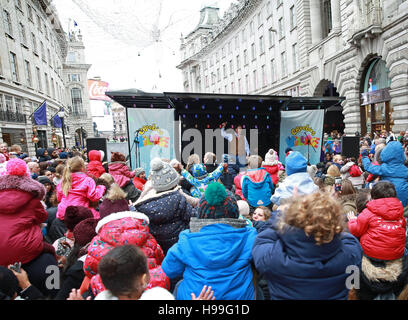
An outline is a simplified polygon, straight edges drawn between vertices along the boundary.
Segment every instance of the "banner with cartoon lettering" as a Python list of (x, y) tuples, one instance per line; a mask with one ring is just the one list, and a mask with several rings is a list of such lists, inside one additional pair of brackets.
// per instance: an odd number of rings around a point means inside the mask
[[(130, 146), (131, 150), (130, 152), (131, 166), (133, 170), (138, 166), (144, 168), (147, 176), (149, 175), (150, 167), (150, 162), (153, 158), (158, 157), (162, 159), (167, 159), (171, 160), (175, 157), (174, 146), (174, 110), (160, 109), (144, 109), (128, 108), (128, 127)], [(139, 158), (137, 155), (137, 146), (139, 149)]]
[(324, 116), (324, 110), (301, 110), (297, 111), (281, 111), (280, 142), (280, 153), (279, 158), (282, 163), (285, 163), (286, 156), (285, 151), (288, 148), (301, 153), (308, 159), (310, 163), (315, 165), (320, 162), (322, 143)]

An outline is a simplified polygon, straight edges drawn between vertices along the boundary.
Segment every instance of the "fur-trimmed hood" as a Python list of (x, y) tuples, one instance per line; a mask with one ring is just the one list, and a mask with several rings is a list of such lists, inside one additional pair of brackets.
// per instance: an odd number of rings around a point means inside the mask
[(156, 190), (152, 189), (142, 197), (141, 197), (133, 204), (135, 207), (155, 199), (157, 199), (175, 192), (180, 190), (181, 188), (181, 186), (176, 186), (176, 187), (170, 190), (158, 193), (157, 192)]
[[(31, 193), (33, 197), (41, 200), (44, 198), (46, 192), (43, 185), (37, 181), (27, 177), (14, 176), (10, 175), (0, 176), (0, 191), (11, 190), (15, 189), (26, 192)], [(1, 196), (0, 198), (0, 208), (1, 206)]]
[(99, 221), (96, 227), (96, 232), (97, 234), (102, 227), (110, 222), (124, 218), (134, 218), (144, 220), (148, 223), (149, 223), (149, 219), (145, 214), (135, 211), (125, 211), (123, 212), (113, 213), (107, 216)]

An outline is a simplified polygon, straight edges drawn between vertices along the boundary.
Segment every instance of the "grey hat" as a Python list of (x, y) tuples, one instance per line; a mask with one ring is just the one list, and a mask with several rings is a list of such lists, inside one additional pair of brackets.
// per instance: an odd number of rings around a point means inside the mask
[(143, 168), (139, 168), (135, 169), (135, 176), (138, 177), (141, 173), (145, 172), (145, 169)]
[(158, 192), (168, 191), (172, 189), (178, 185), (180, 176), (170, 165), (169, 163), (163, 162), (160, 158), (156, 158), (151, 161), (150, 166), (151, 170), (150, 171), (150, 180), (151, 178), (153, 188)]

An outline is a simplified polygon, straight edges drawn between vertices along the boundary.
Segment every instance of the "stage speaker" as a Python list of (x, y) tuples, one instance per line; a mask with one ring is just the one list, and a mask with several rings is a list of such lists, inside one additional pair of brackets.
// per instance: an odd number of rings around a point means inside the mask
[(89, 157), (89, 152), (93, 150), (100, 150), (104, 152), (104, 158), (102, 162), (106, 162), (107, 160), (107, 139), (105, 138), (89, 138), (85, 141), (87, 141), (87, 147), (88, 159)]
[(349, 137), (345, 136), (343, 137), (342, 138), (342, 155), (348, 158), (354, 157), (358, 159), (360, 152), (360, 137)]

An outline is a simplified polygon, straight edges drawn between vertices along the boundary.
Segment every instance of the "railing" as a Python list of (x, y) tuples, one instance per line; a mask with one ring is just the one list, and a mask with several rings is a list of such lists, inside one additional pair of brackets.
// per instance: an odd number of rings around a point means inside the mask
[(3, 121), (17, 123), (26, 123), (26, 115), (18, 112), (13, 112), (2, 110), (0, 112), (0, 121)]

